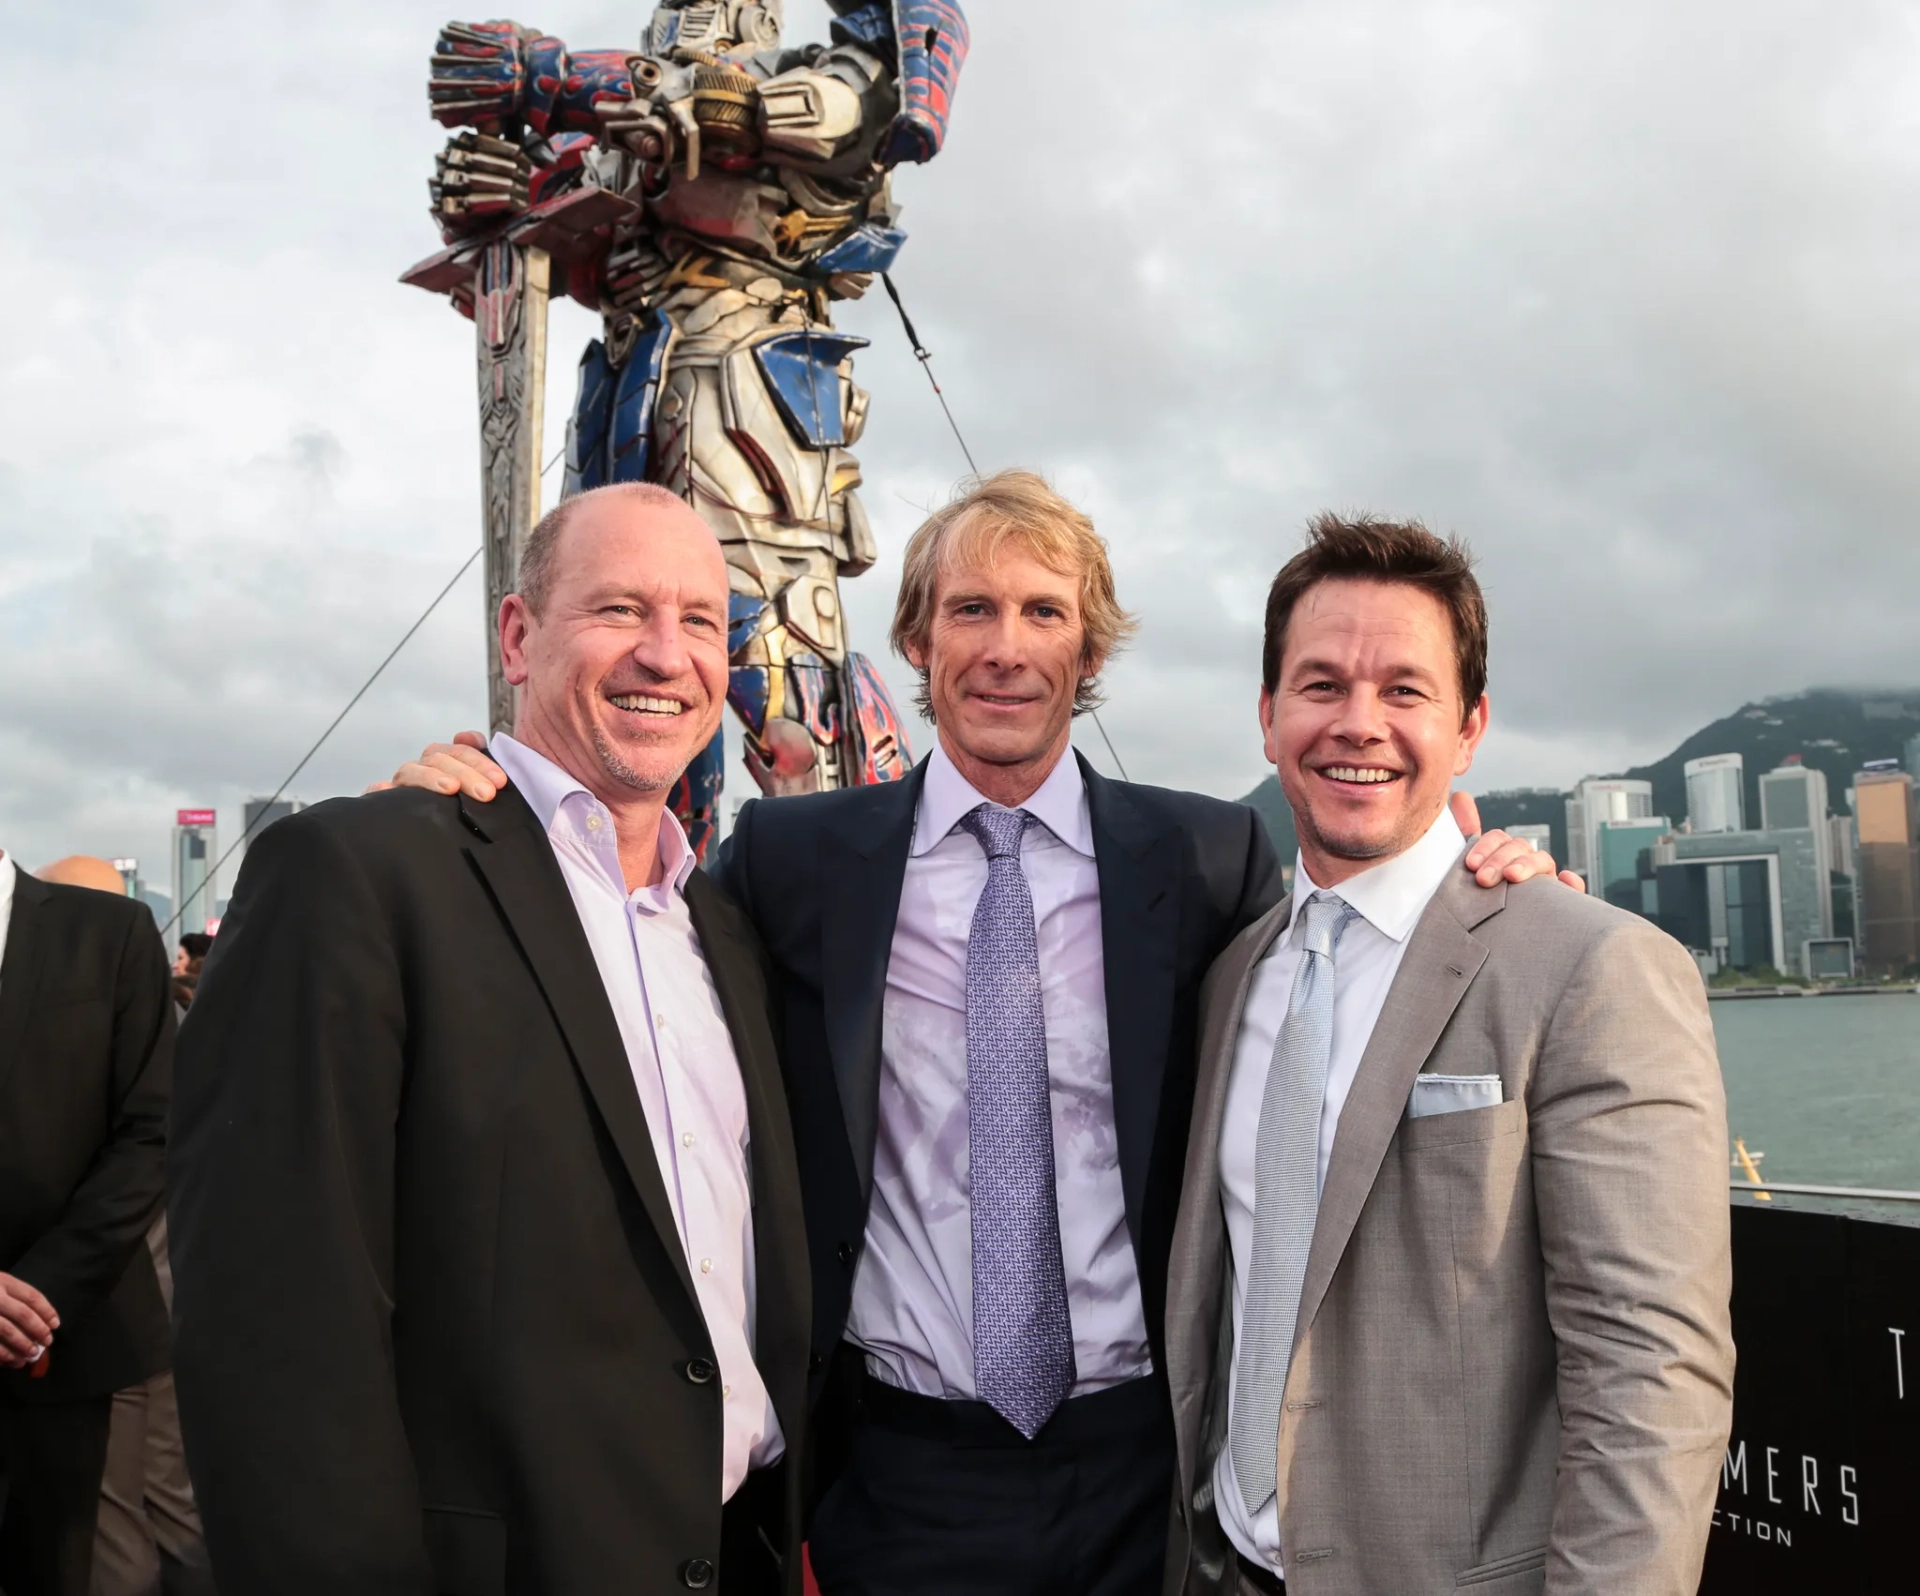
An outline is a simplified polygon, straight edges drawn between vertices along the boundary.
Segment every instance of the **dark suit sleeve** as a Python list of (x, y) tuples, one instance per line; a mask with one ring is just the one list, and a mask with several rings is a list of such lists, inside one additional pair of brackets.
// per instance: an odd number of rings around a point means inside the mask
[(1264, 821), (1249, 805), (1245, 809), (1248, 827), (1241, 895), (1235, 911), (1231, 929), (1233, 935), (1251, 924), (1278, 902), (1284, 894), (1280, 863)]
[(37, 1239), (10, 1271), (40, 1289), (67, 1324), (82, 1318), (112, 1291), (141, 1247), (164, 1196), (167, 1114), (173, 1063), (175, 1027), (164, 947), (144, 910), (129, 919), (115, 961), (110, 1069), (113, 1116), (108, 1133), (54, 1226)]
[(360, 860), (324, 812), (283, 820), (254, 841), (235, 898), (181, 1037), (170, 1180), (170, 1229), (176, 1298), (175, 1362), (185, 1439), (223, 1596), (400, 1596), (432, 1591), (415, 1473), (399, 1409), (393, 1357), (395, 1137), (404, 1081), (405, 1017), (400, 965), (384, 909)]
[(749, 800), (736, 814), (728, 836), (718, 850), (709, 872), (716, 883), (737, 903), (750, 909), (750, 874), (749, 867), (750, 833), (756, 817), (755, 811), (758, 800)]

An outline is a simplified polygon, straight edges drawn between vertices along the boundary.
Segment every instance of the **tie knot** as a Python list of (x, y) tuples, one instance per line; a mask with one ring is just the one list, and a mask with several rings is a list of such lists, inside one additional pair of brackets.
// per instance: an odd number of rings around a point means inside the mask
[(1013, 810), (982, 805), (963, 817), (960, 824), (978, 839), (989, 861), (1019, 857), (1023, 835), (1030, 817), (1025, 810)]
[(1317, 894), (1305, 904), (1302, 946), (1306, 952), (1332, 958), (1336, 944), (1347, 925), (1358, 913), (1337, 896)]

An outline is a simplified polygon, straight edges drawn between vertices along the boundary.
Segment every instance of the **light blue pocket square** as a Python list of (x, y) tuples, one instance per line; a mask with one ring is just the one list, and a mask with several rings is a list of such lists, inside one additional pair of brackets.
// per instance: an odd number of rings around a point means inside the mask
[(1414, 1119), (1496, 1106), (1503, 1101), (1502, 1081), (1498, 1075), (1462, 1075), (1420, 1074), (1416, 1078), (1407, 1109), (1407, 1117)]

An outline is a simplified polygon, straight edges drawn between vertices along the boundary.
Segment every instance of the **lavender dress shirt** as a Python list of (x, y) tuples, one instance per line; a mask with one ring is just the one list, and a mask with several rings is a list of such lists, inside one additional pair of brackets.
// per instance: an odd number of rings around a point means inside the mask
[[(970, 924), (989, 871), (981, 845), (957, 823), (984, 799), (937, 746), (928, 761), (892, 944), (885, 991), (873, 1193), (847, 1330), (876, 1378), (921, 1395), (974, 1400), (965, 973)], [(1112, 1098), (1098, 876), (1085, 783), (1070, 750), (1022, 807), (1040, 823), (1026, 832), (1021, 861), (1033, 896), (1046, 1028), (1057, 1202), (1077, 1375), (1071, 1394), (1087, 1394), (1151, 1372), (1151, 1359), (1137, 1268), (1126, 1220)]]
[(661, 883), (626, 890), (611, 813), (574, 777), (509, 736), (499, 735), (488, 750), (541, 820), (579, 915), (619, 1028), (723, 1383), (723, 1501), (731, 1497), (750, 1469), (776, 1461), (785, 1450), (782, 1433), (754, 1358), (755, 1283), (747, 1105), (738, 1059), (681, 889), (697, 862), (676, 817), (665, 812), (660, 826)]

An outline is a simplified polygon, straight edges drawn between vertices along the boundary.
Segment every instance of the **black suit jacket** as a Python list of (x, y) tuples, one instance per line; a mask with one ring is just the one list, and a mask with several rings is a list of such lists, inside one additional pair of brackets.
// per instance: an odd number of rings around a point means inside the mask
[[(716, 869), (758, 927), (777, 973), (781, 1055), (794, 1117), (814, 1274), (812, 1371), (816, 1396), (824, 1385), (846, 1324), (872, 1189), (885, 983), (900, 896), (925, 769), (924, 763), (899, 782), (743, 806)], [(1156, 1367), (1164, 1370), (1163, 1327), (1168, 1258), (1194, 1093), (1198, 991), (1213, 957), (1281, 895), (1279, 867), (1261, 819), (1249, 806), (1103, 778), (1083, 759), (1100, 890), (1107, 1016), (1119, 1164)]]
[(0, 1388), (17, 1400), (44, 1401), (103, 1395), (139, 1382), (167, 1367), (167, 1318), (145, 1236), (163, 1200), (166, 1120), (175, 1028), (165, 953), (149, 910), (133, 900), (94, 890), (48, 884), (20, 872), (0, 975), (0, 1269), (37, 1287), (61, 1316), (43, 1379), (10, 1370)]
[[(723, 1388), (613, 1011), (547, 836), (512, 788), (486, 807), (411, 790), (325, 803), (267, 829), (254, 843), (182, 1035), (170, 1194), (176, 1369), (187, 1449), (223, 1596), (599, 1595), (682, 1588), (691, 1563), (720, 1561)], [(803, 1444), (808, 1284), (792, 1141), (773, 1048), (763, 957), (746, 919), (698, 872), (685, 893), (739, 1058), (749, 1109), (757, 1287), (757, 1358), (791, 1450)], [(799, 1590), (796, 1481), (765, 1527)]]

